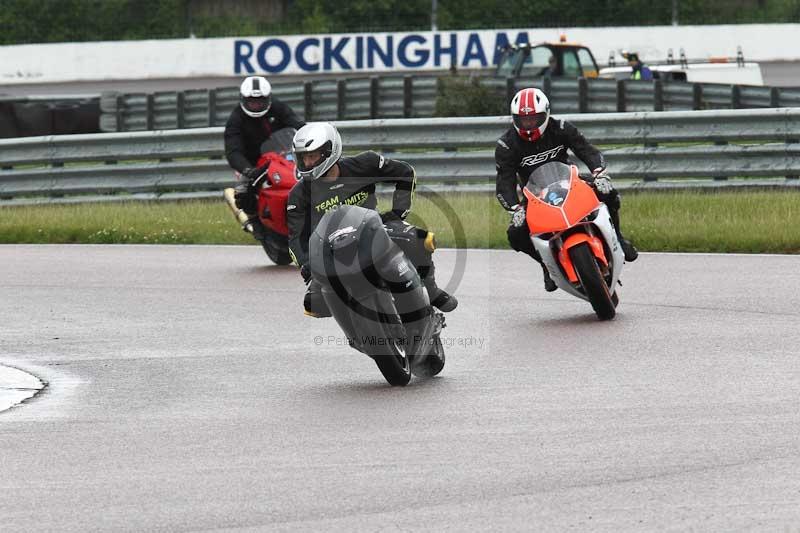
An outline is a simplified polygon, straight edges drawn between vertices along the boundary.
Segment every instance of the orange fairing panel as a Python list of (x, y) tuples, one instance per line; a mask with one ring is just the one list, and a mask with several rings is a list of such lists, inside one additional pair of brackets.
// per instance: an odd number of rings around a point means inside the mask
[(567, 238), (559, 251), (558, 259), (565, 271), (570, 282), (574, 283), (578, 281), (577, 275), (568, 252), (568, 250), (577, 245), (585, 242), (589, 244), (594, 255), (604, 264), (608, 264), (605, 254), (602, 241), (597, 237), (583, 233), (574, 233)]
[(569, 221), (570, 226), (574, 226), (599, 206), (599, 201), (593, 189), (585, 182), (577, 176), (577, 168), (573, 166), (573, 173), (571, 189), (563, 208)]
[(528, 200), (526, 218), (531, 234), (541, 234), (539, 233), (562, 231), (568, 227), (564, 214), (561, 208), (556, 206), (552, 206), (538, 199), (525, 187), (522, 191)]
[(530, 231), (534, 234), (562, 231), (575, 225), (598, 207), (599, 201), (592, 188), (578, 176), (578, 169), (573, 164), (570, 189), (562, 206), (554, 206), (547, 203), (538, 198), (526, 188), (523, 188), (523, 192), (528, 201), (526, 217)]

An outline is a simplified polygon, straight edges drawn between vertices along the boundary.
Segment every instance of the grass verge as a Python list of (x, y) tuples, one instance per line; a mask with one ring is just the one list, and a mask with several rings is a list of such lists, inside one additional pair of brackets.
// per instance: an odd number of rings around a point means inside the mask
[[(657, 251), (775, 253), (800, 253), (800, 191), (767, 191), (751, 192), (733, 191), (729, 192), (662, 192), (626, 193), (623, 200), (622, 221), (625, 232), (643, 251)], [(240, 230), (221, 198), (217, 201), (137, 202), (106, 204), (54, 205), (0, 208), (0, 243), (132, 243), (187, 244), (256, 244), (251, 237)], [(509, 218), (491, 194), (449, 193), (447, 195), (417, 194), (410, 221), (435, 231), (440, 247), (507, 248), (505, 229)]]

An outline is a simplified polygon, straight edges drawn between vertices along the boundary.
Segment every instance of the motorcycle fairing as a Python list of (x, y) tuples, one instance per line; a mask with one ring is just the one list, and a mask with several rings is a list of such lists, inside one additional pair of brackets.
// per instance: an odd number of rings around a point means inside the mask
[(294, 163), (288, 161), (280, 155), (273, 152), (263, 154), (259, 161), (260, 166), (269, 162), (268, 179), (264, 180), (258, 195), (258, 211), (262, 224), (266, 227), (280, 234), (288, 235), (288, 229), (286, 213), (286, 206), (291, 188), (296, 184)]
[(606, 266), (609, 266), (605, 254), (602, 241), (595, 236), (582, 232), (570, 234), (566, 239), (558, 252), (558, 258), (570, 282), (575, 283), (579, 280), (571, 259), (568, 252), (572, 247), (585, 242), (589, 244), (594, 255)]
[(566, 196), (559, 194), (548, 197), (547, 188), (541, 191), (542, 198), (531, 190), (527, 184), (523, 189), (523, 193), (528, 200), (526, 210), (526, 220), (531, 234), (537, 234), (562, 231), (577, 224), (584, 218), (597, 208), (600, 203), (593, 189), (578, 176), (578, 168), (571, 164), (569, 189)]
[[(601, 203), (593, 219), (589, 222), (582, 223), (591, 227), (591, 233), (604, 244), (604, 254), (611, 270), (611, 282), (608, 287), (612, 294), (615, 292), (624, 262), (624, 254), (618, 240), (607, 206)], [(554, 235), (543, 235), (549, 238), (545, 239), (538, 236), (531, 236), (531, 240), (535, 248), (540, 255), (553, 280), (560, 289), (581, 299), (587, 300), (586, 296), (579, 290), (570, 281), (557, 254), (563, 245), (560, 234)], [(579, 231), (574, 234), (582, 233)]]

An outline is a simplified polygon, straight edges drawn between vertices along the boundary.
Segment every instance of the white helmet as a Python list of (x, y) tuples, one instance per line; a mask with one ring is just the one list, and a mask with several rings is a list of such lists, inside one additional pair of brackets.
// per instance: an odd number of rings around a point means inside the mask
[(271, 85), (264, 77), (256, 76), (249, 76), (243, 81), (240, 87), (240, 108), (248, 115), (255, 118), (264, 116), (268, 111), (272, 103), (271, 96)]
[(529, 141), (536, 141), (543, 135), (548, 125), (550, 113), (550, 106), (549, 101), (545, 94), (540, 90), (535, 88), (527, 88), (519, 91), (512, 99), (510, 108), (514, 127), (522, 139)]
[[(341, 137), (337, 130), (331, 123), (323, 122), (317, 122), (307, 124), (298, 130), (293, 138), (292, 147), (298, 176), (308, 181), (315, 180), (326, 174), (340, 158), (342, 153), (342, 146)], [(313, 152), (319, 152), (318, 157), (307, 164), (303, 156)]]

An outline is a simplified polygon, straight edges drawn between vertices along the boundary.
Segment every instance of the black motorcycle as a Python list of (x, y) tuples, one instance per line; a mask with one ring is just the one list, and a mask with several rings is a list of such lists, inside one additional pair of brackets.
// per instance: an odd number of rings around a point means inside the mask
[(440, 336), (445, 317), (430, 305), (429, 297), (414, 266), (390, 236), (376, 212), (362, 207), (345, 205), (325, 213), (309, 240), (309, 264), (314, 280), (321, 284), (323, 298), (353, 348), (373, 358), (384, 377), (391, 385), (405, 386), (412, 376), (429, 377), (437, 374), (444, 368), (445, 356)]

